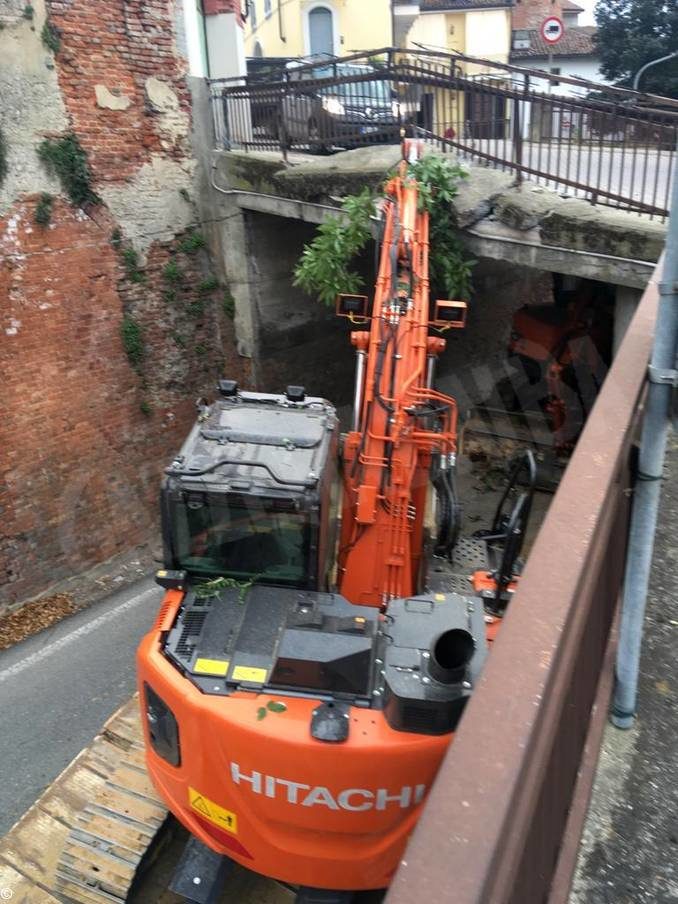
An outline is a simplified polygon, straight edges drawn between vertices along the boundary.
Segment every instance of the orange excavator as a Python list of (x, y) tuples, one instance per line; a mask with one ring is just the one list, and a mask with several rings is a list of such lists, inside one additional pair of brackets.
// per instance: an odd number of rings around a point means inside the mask
[[(341, 437), (333, 405), (292, 385), (281, 395), (241, 391), (233, 381), (220, 380), (218, 400), (202, 406), (195, 426), (166, 473), (161, 498), (165, 567), (156, 578), (167, 591), (155, 624), (138, 649), (138, 674), (149, 774), (174, 815), (206, 851), (295, 887), (298, 902), (346, 902), (361, 890), (387, 888), (485, 660), (487, 649), (515, 586), (517, 561), (529, 511), (530, 490), (523, 490), (510, 512), (505, 497), (491, 529), (479, 537), (459, 539), (459, 508), (454, 487), (457, 414), (455, 400), (433, 389), (433, 363), (445, 344), (441, 331), (464, 326), (466, 304), (454, 301), (428, 302), (428, 217), (409, 167), (422, 151), (417, 141), (404, 141), (404, 161), (385, 189), (383, 240), (373, 305), (361, 296), (339, 296), (336, 311), (359, 327), (350, 334), (357, 356), (353, 429)], [(194, 886), (185, 897), (202, 901)]]

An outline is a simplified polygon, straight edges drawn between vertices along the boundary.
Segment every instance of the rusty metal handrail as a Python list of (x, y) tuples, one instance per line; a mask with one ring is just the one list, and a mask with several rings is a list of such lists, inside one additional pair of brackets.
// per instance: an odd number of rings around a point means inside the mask
[(637, 433), (656, 311), (658, 274), (655, 270), (590, 416), (534, 546), (525, 571), (483, 675), (445, 758), (387, 898), (388, 904), (406, 904), (423, 899), (469, 904), (529, 904), (547, 899), (582, 751), (592, 704), (621, 583), (628, 520), (631, 448)]
[[(399, 143), (403, 129), (426, 139), (432, 148), (455, 151), (461, 159), (513, 172), (517, 183), (526, 178), (550, 188), (560, 188), (587, 200), (661, 218), (667, 217), (673, 155), (678, 129), (678, 110), (646, 105), (650, 97), (575, 79), (562, 79), (587, 92), (587, 97), (575, 97), (544, 90), (554, 75), (459, 55), (389, 50), (375, 63), (380, 50), (279, 72), (272, 81), (212, 81), (211, 98), (216, 143), (228, 149), (298, 151), (331, 153), (377, 143)], [(483, 64), (479, 73), (463, 72), (459, 64)]]

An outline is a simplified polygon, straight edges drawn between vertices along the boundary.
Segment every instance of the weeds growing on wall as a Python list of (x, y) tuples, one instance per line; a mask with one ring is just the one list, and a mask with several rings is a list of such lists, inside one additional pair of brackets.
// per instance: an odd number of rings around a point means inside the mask
[(233, 320), (235, 317), (235, 300), (229, 288), (225, 288), (222, 303), (224, 313), (229, 319)]
[(144, 281), (144, 274), (139, 265), (139, 256), (137, 251), (131, 246), (127, 246), (122, 251), (122, 260), (127, 278), (132, 282), (136, 283), (140, 283)]
[(163, 270), (163, 277), (166, 282), (170, 284), (176, 284), (182, 282), (183, 276), (177, 262), (172, 258), (166, 265)]
[(85, 151), (81, 146), (75, 134), (71, 133), (59, 139), (46, 139), (38, 146), (38, 155), (45, 165), (49, 172), (57, 176), (65, 192), (74, 206), (82, 207), (86, 205), (99, 203), (99, 198), (91, 187), (92, 178)]
[(8, 173), (7, 148), (7, 143), (2, 129), (0, 129), (0, 186), (4, 181)]
[[(328, 305), (333, 305), (337, 295), (342, 293), (357, 294), (363, 286), (360, 275), (350, 268), (356, 256), (366, 247), (371, 236), (370, 219), (375, 213), (375, 203), (381, 192), (375, 196), (368, 188), (359, 194), (344, 198), (341, 209), (344, 215), (340, 218), (332, 218), (320, 225), (313, 241), (305, 246), (295, 270), (294, 284)], [(435, 155), (427, 155), (410, 167), (409, 174), (419, 182), (419, 208), (428, 211), (430, 218), (430, 269), (431, 283), (436, 293), (459, 299), (469, 298), (472, 289), (471, 272), (475, 262), (465, 257), (455, 226), (451, 203), (457, 192), (458, 182), (467, 175), (459, 166)]]
[(51, 221), (54, 198), (50, 193), (42, 193), (36, 205), (34, 216), (34, 220), (39, 226), (46, 227)]
[(187, 254), (192, 254), (205, 247), (206, 243), (205, 237), (200, 232), (189, 232), (181, 242), (179, 246), (181, 251)]
[(120, 329), (122, 342), (127, 356), (130, 363), (134, 368), (138, 369), (143, 360), (145, 352), (145, 347), (142, 329), (138, 323), (130, 314), (126, 314), (123, 318)]
[(41, 40), (44, 47), (49, 50), (55, 55), (59, 52), (61, 45), (61, 35), (59, 29), (48, 20), (46, 20), (41, 31)]

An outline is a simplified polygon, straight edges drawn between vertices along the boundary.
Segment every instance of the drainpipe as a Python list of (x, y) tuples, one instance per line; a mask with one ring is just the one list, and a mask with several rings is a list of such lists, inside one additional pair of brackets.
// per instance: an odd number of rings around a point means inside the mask
[(678, 349), (678, 146), (674, 158), (674, 172), (671, 208), (666, 243), (662, 280), (659, 286), (659, 302), (653, 350), (648, 375), (649, 381), (641, 440), (637, 481), (635, 486), (625, 576), (615, 685), (611, 721), (619, 729), (631, 728), (635, 719), (638, 677), (645, 609), (660, 496), (663, 465), (670, 418), (672, 394), (677, 382), (676, 357)]

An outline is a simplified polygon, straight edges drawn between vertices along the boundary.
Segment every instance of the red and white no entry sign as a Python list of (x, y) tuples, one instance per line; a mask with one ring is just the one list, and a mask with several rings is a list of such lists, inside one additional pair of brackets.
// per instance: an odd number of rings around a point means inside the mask
[(556, 16), (550, 16), (543, 21), (541, 27), (541, 36), (548, 44), (555, 44), (561, 39), (564, 33), (564, 25), (561, 19)]

